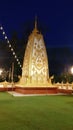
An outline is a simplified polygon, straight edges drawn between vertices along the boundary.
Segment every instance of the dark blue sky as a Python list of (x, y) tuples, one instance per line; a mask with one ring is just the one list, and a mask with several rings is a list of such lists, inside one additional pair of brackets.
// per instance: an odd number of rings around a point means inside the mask
[(44, 26), (44, 28), (47, 28), (46, 32), (44, 37), (45, 37), (46, 46), (49, 47), (66, 46), (68, 46), (73, 47), (73, 0), (36, 0), (18, 0), (7, 0), (3, 1), (4, 0), (0, 1), (0, 22), (3, 26), (5, 31), (6, 32), (8, 37), (10, 38), (12, 31), (14, 30), (18, 31), (19, 35), (20, 35), (21, 32), (20, 29), (24, 23), (31, 22), (35, 19), (35, 15), (37, 15), (39, 24)]

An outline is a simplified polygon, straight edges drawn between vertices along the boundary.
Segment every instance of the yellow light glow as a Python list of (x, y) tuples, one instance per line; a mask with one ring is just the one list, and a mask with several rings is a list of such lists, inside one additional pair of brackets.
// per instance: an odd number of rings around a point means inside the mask
[(1, 68), (0, 71), (0, 76), (2, 74), (3, 70)]
[(73, 75), (73, 65), (71, 68), (71, 72)]

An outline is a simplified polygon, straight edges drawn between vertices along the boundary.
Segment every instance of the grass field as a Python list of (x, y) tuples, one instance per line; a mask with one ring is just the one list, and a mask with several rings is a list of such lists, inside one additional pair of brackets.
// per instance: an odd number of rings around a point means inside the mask
[(14, 97), (8, 94), (9, 93), (4, 93), (0, 92), (0, 130), (73, 130), (73, 96), (40, 96), (18, 97)]

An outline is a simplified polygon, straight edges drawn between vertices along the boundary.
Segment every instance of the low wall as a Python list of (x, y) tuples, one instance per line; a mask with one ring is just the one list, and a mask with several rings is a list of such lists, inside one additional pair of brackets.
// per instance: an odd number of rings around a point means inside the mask
[(26, 94), (55, 94), (59, 93), (66, 94), (72, 94), (73, 93), (73, 89), (60, 89), (56, 87), (48, 87), (44, 88), (43, 86), (43, 88), (39, 87), (38, 88), (36, 87), (34, 88), (30, 87), (32, 88), (28, 88), (24, 87), (26, 88), (20, 87), (12, 87), (14, 88), (10, 87), (0, 87), (0, 92), (9, 91), (15, 91), (19, 93)]
[(29, 88), (16, 87), (15, 90), (17, 92), (24, 94), (54, 94), (58, 92), (58, 89), (55, 87), (51, 88), (53, 87), (46, 88), (48, 87), (44, 88), (39, 87), (37, 88), (38, 87), (32, 88), (33, 87)]
[(73, 92), (73, 90), (65, 89), (58, 89), (58, 93), (67, 94), (72, 94)]
[(9, 88), (3, 87), (1, 88), (0, 86), (0, 92), (9, 91), (14, 91), (16, 89), (14, 88)]

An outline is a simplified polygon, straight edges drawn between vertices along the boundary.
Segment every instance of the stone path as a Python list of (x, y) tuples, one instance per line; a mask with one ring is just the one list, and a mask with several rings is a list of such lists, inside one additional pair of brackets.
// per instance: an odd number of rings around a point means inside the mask
[(23, 94), (13, 91), (8, 91), (8, 93), (14, 96), (44, 96), (48, 94)]
[(23, 94), (13, 91), (8, 91), (8, 93), (16, 97), (27, 96), (44, 96), (49, 95), (47, 96), (52, 95), (68, 95), (66, 94), (59, 93), (57, 94)]

